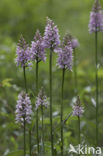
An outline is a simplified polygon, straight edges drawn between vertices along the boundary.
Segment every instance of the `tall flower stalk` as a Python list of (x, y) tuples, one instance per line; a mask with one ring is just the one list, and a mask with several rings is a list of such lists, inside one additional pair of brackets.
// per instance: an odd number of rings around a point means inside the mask
[(24, 78), (25, 90), (27, 94), (27, 86), (26, 79), (26, 75), (25, 66), (23, 68)]
[[(26, 156), (26, 138), (25, 131), (26, 133), (26, 128), (25, 115), (24, 117), (24, 156)], [(27, 92), (27, 90), (26, 79), (25, 66), (23, 68), (24, 75), (24, 79), (26, 94)]]
[(77, 71), (77, 54), (76, 49), (79, 45), (78, 40), (76, 38), (72, 38), (71, 41), (73, 50), (74, 58), (74, 79), (75, 91), (76, 95), (78, 91), (78, 84)]
[[(36, 111), (36, 128), (37, 132), (36, 130), (37, 136), (37, 142), (38, 154), (39, 152), (39, 136), (38, 123), (38, 108)], [(36, 96), (38, 93), (38, 60), (37, 58), (36, 65)]]
[[(25, 89), (26, 93), (28, 93), (27, 87), (26, 74), (25, 66), (23, 67), (24, 77)], [(31, 127), (29, 130), (29, 155), (31, 156)], [(24, 133), (25, 133), (26, 127), (26, 123), (25, 123), (24, 124)], [(24, 118), (24, 123), (25, 121), (25, 120)], [(25, 136), (25, 134), (23, 135)], [(24, 140), (25, 140), (25, 139), (24, 138)]]
[(81, 135), (80, 126), (80, 117), (78, 115), (78, 143), (81, 144), (81, 140), (80, 133)]
[(95, 32), (95, 54), (96, 68), (96, 143), (98, 146), (98, 46), (97, 48), (98, 42), (98, 32)]
[(78, 143), (81, 144), (81, 138), (80, 135), (81, 137), (80, 123), (80, 118), (82, 115), (84, 111), (84, 109), (81, 104), (80, 99), (80, 98), (78, 95), (77, 98), (75, 105), (73, 105), (73, 114), (72, 112), (73, 116), (77, 116), (78, 118)]
[(95, 0), (95, 2), (93, 6), (93, 8), (90, 14), (89, 30), (90, 33), (95, 33), (95, 70), (96, 68), (95, 72), (96, 82), (95, 80), (96, 88), (96, 144), (98, 147), (98, 141), (99, 143), (98, 136), (98, 110), (99, 106), (98, 99), (98, 34), (99, 30), (101, 32), (103, 32), (103, 15), (99, 1), (100, 0)]
[(44, 106), (41, 106), (41, 110), (42, 118), (42, 145), (43, 151), (43, 155), (45, 155), (45, 151), (44, 142), (44, 119), (43, 118), (44, 114), (43, 110), (44, 112), (43, 107)]
[(26, 156), (26, 135), (25, 134), (26, 130), (26, 126), (25, 117), (24, 118), (24, 156)]
[(64, 104), (64, 83), (65, 73), (66, 69), (71, 70), (72, 70), (72, 47), (71, 42), (68, 38), (67, 35), (66, 35), (63, 40), (63, 43), (62, 43), (60, 48), (57, 50), (58, 56), (57, 64), (62, 70), (62, 80), (61, 95), (61, 113), (60, 117), (61, 123), (61, 156), (65, 155), (64, 154), (64, 146), (63, 131), (63, 116), (64, 108), (63, 110)]
[(74, 90), (76, 94), (77, 90), (77, 72), (76, 59), (77, 61), (76, 57), (77, 59), (75, 48), (74, 51), (74, 80), (75, 90)]
[[(17, 56), (16, 60), (17, 64), (18, 67), (20, 65), (23, 69), (24, 78), (25, 90), (27, 94), (27, 90), (26, 75), (26, 71), (25, 70), (28, 65), (29, 67), (29, 61), (31, 60), (31, 56), (30, 49), (22, 35), (21, 36), (19, 42), (17, 46), (16, 52)], [(24, 115), (23, 118), (24, 124), (23, 122), (24, 130), (24, 156), (26, 155), (26, 134), (25, 136), (26, 128), (26, 120), (25, 116), (27, 115)], [(30, 146), (30, 150), (31, 152), (31, 148)]]
[(50, 61), (49, 68), (49, 76), (50, 90), (50, 117), (51, 131), (51, 146), (52, 154), (53, 156), (53, 151), (54, 147), (53, 142), (53, 129), (52, 116), (52, 50), (50, 50), (50, 56), (49, 63)]
[(62, 71), (62, 92), (61, 90), (62, 94), (61, 105), (61, 144), (62, 142), (61, 148), (61, 152), (62, 156), (63, 156), (63, 149), (64, 145), (63, 134), (63, 109), (64, 111), (63, 107), (64, 109), (63, 105), (64, 93), (64, 82), (65, 72), (65, 68), (63, 68)]
[(49, 77), (50, 89), (49, 93), (50, 91), (50, 123), (51, 129), (50, 127), (51, 137), (51, 155), (53, 156), (54, 145), (53, 136), (53, 128), (52, 113), (52, 53), (56, 51), (58, 47), (58, 46), (60, 43), (58, 30), (57, 26), (55, 26), (54, 22), (48, 18), (47, 19), (47, 24), (45, 28), (44, 39), (44, 41), (45, 47), (50, 49), (50, 53), (49, 64)]
[(44, 92), (43, 88), (42, 88), (39, 93), (37, 97), (36, 98), (36, 110), (40, 110), (38, 109), (41, 108), (42, 120), (42, 138), (41, 136), (42, 144), (42, 155), (45, 155), (45, 151), (44, 142), (44, 108), (47, 108), (48, 104), (48, 101), (46, 95), (45, 96)]
[[(26, 75), (25, 66), (23, 67), (24, 77), (25, 88), (26, 94), (28, 92), (27, 87)], [(31, 156), (31, 127), (29, 130), (29, 155)], [(25, 133), (26, 127), (25, 118), (24, 121), (24, 133)], [(25, 136), (25, 134), (23, 135)], [(24, 140), (25, 140), (25, 139), (24, 138)]]
[[(38, 94), (38, 78), (39, 66), (39, 62), (44, 61), (44, 63), (46, 59), (45, 52), (45, 47), (43, 39), (39, 31), (40, 30), (37, 30), (35, 36), (34, 37), (34, 41), (32, 41), (31, 47), (31, 51), (32, 55), (31, 56), (32, 60), (36, 61), (36, 97)], [(39, 153), (39, 134), (38, 119), (38, 108), (36, 111), (36, 125), (37, 139), (37, 145), (38, 155)]]

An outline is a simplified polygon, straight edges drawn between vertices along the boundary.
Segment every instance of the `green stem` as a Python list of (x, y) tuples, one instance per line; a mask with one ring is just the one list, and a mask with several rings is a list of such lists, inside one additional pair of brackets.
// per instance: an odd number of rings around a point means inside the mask
[(45, 155), (44, 142), (44, 128), (43, 117), (43, 113), (44, 115), (43, 110), (43, 106), (41, 106), (42, 119), (42, 139), (43, 151), (43, 156)]
[(50, 50), (50, 62), (49, 67), (50, 81), (50, 121), (51, 131), (50, 129), (51, 133), (51, 155), (53, 156), (53, 132), (52, 119), (52, 50)]
[[(38, 108), (36, 111), (36, 126), (37, 130), (36, 128), (37, 132), (37, 145), (38, 155), (39, 153), (39, 136), (38, 123)], [(36, 95), (38, 95), (38, 59), (37, 57), (36, 68)]]
[(80, 130), (80, 117), (78, 115), (78, 143), (80, 144), (81, 143), (80, 134), (81, 133)]
[[(27, 89), (27, 85), (26, 76), (25, 65), (23, 68), (24, 74), (24, 78), (25, 88), (26, 94), (28, 92)], [(29, 131), (29, 152), (30, 156), (31, 156), (31, 128)]]
[(31, 156), (31, 129), (29, 129), (29, 155)]
[(26, 76), (25, 65), (23, 68), (24, 78), (25, 88), (26, 94), (27, 92), (27, 85), (26, 80)]
[(98, 46), (97, 48), (98, 42), (98, 34), (96, 30), (95, 35), (95, 54), (96, 68), (96, 144), (98, 147), (98, 67), (97, 69), (98, 61)]
[(77, 60), (76, 56), (76, 52), (74, 48), (74, 81), (75, 89), (75, 93), (77, 93), (77, 65), (76, 60), (77, 62), (76, 58)]
[(24, 156), (26, 156), (26, 138), (25, 131), (26, 127), (25, 116), (24, 119)]
[(61, 102), (61, 156), (63, 156), (63, 151), (64, 153), (63, 149), (64, 151), (64, 146), (63, 133), (63, 106), (64, 92), (64, 81), (65, 71), (65, 67), (62, 71), (62, 94), (61, 99), (62, 97)]
[[(80, 117), (78, 115), (78, 144), (82, 145), (81, 144), (81, 139), (80, 134), (81, 136), (80, 125)], [(78, 156), (81, 156), (81, 154), (78, 154)]]
[[(24, 118), (24, 156), (26, 156), (26, 137), (25, 133), (26, 129), (26, 125), (25, 116)], [(27, 89), (26, 78), (25, 65), (23, 68), (24, 77), (24, 81), (26, 93), (27, 93)]]

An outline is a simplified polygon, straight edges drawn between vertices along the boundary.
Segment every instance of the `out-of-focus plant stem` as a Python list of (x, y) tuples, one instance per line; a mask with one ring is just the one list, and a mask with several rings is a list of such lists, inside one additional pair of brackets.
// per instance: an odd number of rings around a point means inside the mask
[(26, 94), (27, 92), (27, 87), (26, 76), (25, 65), (23, 68), (24, 78), (25, 88)]
[(81, 136), (80, 127), (80, 117), (78, 115), (78, 143), (81, 144), (81, 143), (80, 134)]
[(73, 49), (74, 53), (74, 83), (75, 91), (74, 89), (76, 95), (77, 93), (77, 60), (76, 53), (75, 49)]
[(44, 141), (44, 124), (43, 121), (44, 123), (43, 119), (44, 121), (43, 117), (44, 113), (43, 112), (43, 106), (41, 106), (41, 110), (42, 118), (42, 142), (43, 152), (43, 156), (45, 156), (45, 152)]
[[(24, 118), (24, 156), (26, 156), (26, 134), (25, 136), (26, 131), (26, 127), (25, 116)], [(23, 68), (24, 80), (25, 88), (27, 94), (27, 89), (26, 78), (25, 65)]]
[(98, 33), (96, 30), (95, 35), (95, 56), (96, 70), (96, 144), (98, 147)]
[(26, 156), (26, 135), (25, 134), (26, 130), (26, 126), (25, 117), (24, 118), (24, 156)]
[(29, 130), (29, 155), (31, 156), (31, 127)]
[[(39, 153), (39, 136), (38, 123), (38, 108), (36, 111), (36, 123), (37, 137), (37, 145), (38, 155)], [(39, 64), (38, 59), (37, 57), (36, 64), (36, 95), (38, 95), (38, 62)]]
[(50, 62), (49, 67), (49, 71), (50, 77), (49, 75), (50, 85), (50, 125), (51, 139), (51, 155), (53, 156), (53, 132), (52, 119), (52, 48), (50, 51), (50, 59), (49, 64)]
[[(28, 92), (27, 87), (26, 75), (25, 66), (23, 68), (24, 74), (24, 78), (25, 88), (26, 94)], [(31, 156), (31, 127), (29, 130), (29, 155)], [(26, 123), (25, 122), (25, 127), (26, 127)], [(26, 128), (25, 128), (25, 129), (26, 129)]]
[(64, 92), (64, 80), (65, 72), (65, 68), (63, 68), (62, 73), (62, 84), (61, 97), (61, 156), (63, 156), (64, 152), (63, 149), (64, 151), (64, 146), (63, 133), (63, 106)]

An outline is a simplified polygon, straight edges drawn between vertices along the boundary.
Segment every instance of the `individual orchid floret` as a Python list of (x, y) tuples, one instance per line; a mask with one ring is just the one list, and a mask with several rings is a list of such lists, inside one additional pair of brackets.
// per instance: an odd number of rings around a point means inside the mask
[(78, 117), (82, 116), (83, 112), (84, 114), (84, 109), (81, 104), (80, 99), (80, 97), (78, 95), (75, 105), (73, 107), (73, 114), (72, 112), (73, 116), (78, 116)]
[(32, 107), (30, 97), (29, 98), (28, 94), (26, 94), (23, 92), (21, 92), (18, 96), (18, 98), (16, 108), (16, 122), (19, 123), (24, 124), (24, 119), (26, 123), (30, 123), (31, 121)]
[(58, 47), (60, 44), (60, 39), (58, 38), (60, 38), (59, 34), (58, 29), (57, 27), (51, 19), (47, 18), (47, 24), (45, 28), (44, 39), (44, 43), (46, 48), (50, 48), (51, 50), (55, 52), (55, 51)]
[(23, 67), (29, 66), (29, 64), (31, 60), (31, 56), (30, 49), (28, 45), (22, 35), (21, 36), (19, 42), (17, 46), (16, 51), (17, 59), (16, 57), (17, 66), (21, 65), (19, 66)]
[(71, 43), (71, 40), (67, 40), (66, 37), (68, 36), (64, 37), (63, 42), (61, 46), (62, 47), (58, 49), (58, 55), (57, 64), (60, 68), (64, 69), (68, 68), (66, 69), (72, 70), (72, 62), (73, 56), (72, 55), (73, 51)]
[(46, 109), (49, 103), (47, 97), (44, 92), (42, 87), (36, 99), (36, 111), (39, 107), (44, 106)]
[(72, 47), (74, 49), (78, 47), (79, 47), (79, 43), (77, 39), (75, 38), (74, 37), (71, 41)]
[(89, 32), (91, 33), (100, 31), (103, 32), (103, 15), (99, 1), (100, 0), (95, 0), (95, 2), (93, 6), (93, 8), (90, 14), (90, 21), (88, 26), (89, 28)]
[(45, 61), (46, 60), (45, 51), (45, 47), (44, 43), (43, 38), (40, 33), (39, 30), (37, 30), (35, 35), (34, 38), (34, 42), (33, 40), (31, 46), (32, 60), (35, 60), (39, 62), (42, 61), (40, 60)]
[(67, 33), (64, 38), (63, 40), (63, 44), (67, 45), (70, 41), (71, 43), (72, 49), (74, 49), (78, 47), (79, 47), (79, 43), (77, 39), (72, 36), (71, 34)]

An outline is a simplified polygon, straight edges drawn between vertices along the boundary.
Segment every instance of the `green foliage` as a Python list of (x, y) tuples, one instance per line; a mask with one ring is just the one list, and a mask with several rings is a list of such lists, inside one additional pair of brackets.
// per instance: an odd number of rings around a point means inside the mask
[(15, 156), (13, 155), (18, 156), (22, 156), (23, 155), (23, 151), (22, 150), (11, 152), (8, 154), (4, 156)]
[[(80, 95), (81, 101), (84, 107), (85, 111), (84, 115), (81, 119), (81, 138), (84, 143), (95, 146), (95, 64), (94, 41), (94, 35), (89, 35), (88, 30), (89, 14), (93, 4), (93, 0), (57, 0), (53, 1), (45, 0), (0, 0), (0, 126), (0, 132), (1, 136), (0, 141), (0, 156), (23, 156), (23, 151), (17, 149), (23, 149), (23, 131), (21, 126), (15, 123), (15, 110), (17, 97), (19, 92), (24, 89), (24, 85), (23, 74), (22, 69), (16, 66), (15, 60), (16, 54), (16, 47), (20, 34), (22, 33), (26, 39), (29, 44), (33, 40), (34, 34), (38, 27), (43, 35), (44, 29), (46, 16), (50, 16), (55, 22), (57, 24), (60, 31), (61, 39), (66, 32), (70, 32), (77, 37), (80, 43), (80, 47), (76, 50), (78, 66), (77, 65), (78, 85), (78, 94)], [(53, 53), (53, 120), (55, 152), (55, 155), (60, 155), (60, 113), (61, 91), (61, 70), (56, 67), (56, 61), (57, 55)], [(34, 156), (37, 151), (36, 138), (35, 103), (36, 88), (35, 79), (35, 61), (32, 69), (26, 69), (27, 79), (27, 85), (32, 102), (33, 108), (34, 113), (32, 117), (32, 122), (30, 126), (27, 126), (27, 131), (30, 127), (32, 130), (32, 152)], [(102, 145), (103, 141), (102, 137), (103, 135), (103, 94), (102, 96), (103, 90), (103, 64), (102, 66), (103, 59), (103, 55), (102, 51), (103, 47), (103, 36), (99, 32), (99, 67), (98, 71), (99, 79), (99, 134), (100, 141), (99, 144)], [(75, 95), (74, 92), (74, 73), (67, 71), (65, 76), (64, 93), (64, 120), (72, 111), (72, 104), (74, 104)], [(64, 125), (64, 132), (65, 154), (68, 155), (69, 144), (78, 145), (78, 140), (77, 117), (70, 116)], [(49, 96), (49, 72), (48, 74), (49, 66), (49, 50), (47, 50), (47, 62), (45, 63), (41, 62), (39, 66), (39, 87), (44, 86), (47, 96)], [(45, 144), (46, 156), (50, 155), (50, 130), (49, 107), (44, 112), (44, 118)], [(41, 139), (41, 113), (39, 110), (39, 121), (40, 141)], [(28, 152), (29, 146), (29, 137), (27, 132), (27, 150)]]
[(11, 87), (11, 83), (12, 79), (8, 78), (10, 79), (4, 79), (1, 84), (3, 87)]

